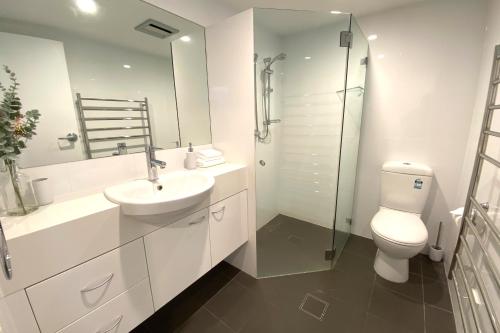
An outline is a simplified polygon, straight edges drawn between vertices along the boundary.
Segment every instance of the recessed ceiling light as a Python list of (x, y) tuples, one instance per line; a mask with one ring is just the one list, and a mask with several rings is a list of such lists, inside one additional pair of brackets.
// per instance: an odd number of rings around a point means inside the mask
[(335, 15), (342, 14), (342, 12), (341, 11), (337, 11), (334, 10), (330, 11), (330, 13)]
[(125, 64), (124, 63), (123, 68), (128, 69), (132, 68), (131, 67), (131, 65)]
[(305, 56), (304, 59), (306, 60), (310, 60), (311, 58), (311, 56)]
[(98, 7), (95, 1), (93, 0), (76, 0), (76, 4), (79, 10), (84, 13), (87, 14), (95, 14), (97, 11)]
[(190, 42), (191, 40), (192, 39), (188, 36), (182, 36), (180, 39), (181, 41), (186, 42)]
[(376, 40), (378, 37), (378, 35), (374, 34), (369, 35), (367, 38), (370, 42), (371, 41)]
[(385, 55), (384, 54), (380, 54), (376, 57), (378, 57), (378, 59), (384, 59), (385, 57)]

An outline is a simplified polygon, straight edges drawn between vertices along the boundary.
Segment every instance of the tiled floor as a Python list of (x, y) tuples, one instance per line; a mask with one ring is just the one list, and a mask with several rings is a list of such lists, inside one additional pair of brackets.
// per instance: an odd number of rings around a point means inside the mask
[(294, 273), (316, 271), (330, 269), (331, 265), (331, 260), (325, 260), (325, 250), (331, 249), (333, 241), (332, 240), (333, 233), (331, 229), (323, 227), (294, 218), (279, 214), (257, 232), (257, 244), (258, 268), (259, 276), (263, 277), (283, 275)]
[(419, 256), (411, 261), (411, 278), (406, 284), (396, 284), (383, 280), (374, 273), (372, 266), (376, 248), (371, 240), (352, 235), (333, 270), (257, 280), (225, 263), (218, 266), (159, 311), (133, 332), (138, 333), (167, 332), (211, 332), (215, 333), (254, 332), (336, 332), (401, 333), (405, 332), (438, 333), (455, 332), (451, 306), (442, 265), (430, 262), (426, 257)]

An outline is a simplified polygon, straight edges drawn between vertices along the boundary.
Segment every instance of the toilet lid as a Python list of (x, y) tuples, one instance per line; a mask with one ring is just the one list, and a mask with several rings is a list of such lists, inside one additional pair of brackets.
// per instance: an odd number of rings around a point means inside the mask
[(421, 219), (415, 214), (389, 209), (381, 209), (373, 218), (371, 222), (371, 227), (374, 232), (381, 237), (395, 243), (413, 245), (426, 243), (428, 236), (427, 230)]

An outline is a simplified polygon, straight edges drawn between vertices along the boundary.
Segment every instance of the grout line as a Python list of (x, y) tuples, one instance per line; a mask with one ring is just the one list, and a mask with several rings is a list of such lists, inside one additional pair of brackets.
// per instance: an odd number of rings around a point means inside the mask
[(425, 333), (427, 332), (426, 318), (425, 309), (426, 305), (425, 300), (425, 295), (424, 280), (423, 267), (422, 263), (422, 259), (421, 257), (419, 261), (420, 265), (421, 281), (422, 299), (423, 316), (424, 332)]
[(231, 330), (232, 332), (236, 332), (236, 330), (235, 330), (227, 324), (224, 320), (220, 318), (211, 311), (204, 305), (201, 307), (205, 310), (212, 316), (219, 321), (225, 326)]
[(372, 285), (370, 295), (368, 301), (367, 311), (366, 309), (367, 313), (368, 312), (371, 306), (373, 296), (375, 287), (375, 283), (377, 275), (375, 272), (373, 279), (372, 280)]

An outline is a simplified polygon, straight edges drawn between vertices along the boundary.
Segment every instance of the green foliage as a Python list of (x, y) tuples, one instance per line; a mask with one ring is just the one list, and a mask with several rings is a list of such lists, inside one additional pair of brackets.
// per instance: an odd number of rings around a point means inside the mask
[(4, 65), (3, 67), (5, 72), (9, 78), (10, 82), (9, 87), (4, 87), (0, 81), (0, 90), (3, 95), (3, 99), (0, 104), (0, 159), (7, 160), (13, 160), (21, 153), (21, 149), (27, 148), (27, 141), (33, 138), (36, 134), (35, 130), (39, 121), (40, 115), (39, 110), (31, 110), (27, 111), (23, 114), (21, 101), (18, 95), (18, 89), (19, 85), (14, 72)]

